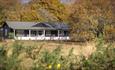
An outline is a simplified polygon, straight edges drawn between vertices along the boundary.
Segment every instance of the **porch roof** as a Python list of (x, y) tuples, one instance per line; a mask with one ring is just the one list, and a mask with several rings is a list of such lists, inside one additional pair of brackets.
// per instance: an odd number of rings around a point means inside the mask
[(70, 27), (66, 24), (57, 22), (25, 22), (11, 21), (6, 21), (6, 23), (10, 28), (15, 29), (46, 29), (57, 30), (55, 29), (68, 30), (69, 28)]

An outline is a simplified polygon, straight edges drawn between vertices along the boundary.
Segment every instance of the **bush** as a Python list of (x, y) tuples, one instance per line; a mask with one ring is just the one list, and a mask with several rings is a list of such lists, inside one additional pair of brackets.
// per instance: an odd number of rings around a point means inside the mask
[(71, 65), (73, 61), (74, 63), (73, 59), (72, 55), (73, 57), (72, 52), (73, 48), (71, 49), (69, 55), (67, 56), (62, 56), (61, 53), (61, 46), (60, 46), (51, 52), (49, 52), (46, 50), (42, 53), (40, 58), (39, 58), (35, 64), (35, 67), (32, 69), (37, 70), (39, 69), (46, 70), (48, 69), (49, 70), (70, 70), (71, 69)]
[(5, 65), (4, 61), (6, 60), (6, 56), (4, 55), (6, 55), (6, 51), (3, 46), (0, 46), (0, 70), (4, 70), (5, 69)]
[(14, 38), (14, 33), (9, 33), (9, 38), (12, 39)]
[(111, 45), (113, 44), (107, 44), (109, 45), (105, 46), (105, 43), (103, 39), (100, 39), (98, 42), (97, 46), (96, 44), (97, 49), (87, 60), (83, 61), (83, 68), (86, 70), (98, 70), (96, 69), (101, 70), (114, 70), (115, 68), (115, 57), (114, 52), (115, 54), (115, 48)]

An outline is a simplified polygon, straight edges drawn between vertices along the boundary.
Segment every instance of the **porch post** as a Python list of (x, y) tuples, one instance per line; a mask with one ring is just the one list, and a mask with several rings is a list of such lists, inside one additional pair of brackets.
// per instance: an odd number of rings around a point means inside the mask
[(45, 36), (45, 29), (44, 31), (44, 38)]
[(58, 39), (60, 39), (60, 30), (58, 30)]
[(14, 40), (15, 38), (15, 28), (14, 30)]
[(45, 40), (45, 28), (43, 31), (43, 36), (44, 38), (43, 39)]
[(31, 37), (31, 30), (29, 30), (29, 37)]

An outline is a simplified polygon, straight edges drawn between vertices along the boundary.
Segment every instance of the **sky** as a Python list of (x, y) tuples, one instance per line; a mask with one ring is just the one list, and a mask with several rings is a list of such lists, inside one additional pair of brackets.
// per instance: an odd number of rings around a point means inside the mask
[(21, 0), (23, 4), (24, 3), (27, 3), (32, 0)]
[[(70, 3), (75, 0), (59, 0), (63, 3)], [(22, 3), (27, 3), (32, 0), (22, 0)]]
[(74, 0), (61, 0), (62, 3), (70, 3), (74, 2)]

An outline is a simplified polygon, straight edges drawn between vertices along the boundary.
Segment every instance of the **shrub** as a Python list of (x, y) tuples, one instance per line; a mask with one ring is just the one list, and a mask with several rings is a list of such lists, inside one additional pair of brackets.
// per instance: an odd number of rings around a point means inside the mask
[(14, 38), (14, 33), (9, 33), (9, 38), (12, 39)]
[(5, 65), (4, 61), (6, 60), (6, 56), (4, 55), (6, 55), (6, 51), (3, 46), (0, 46), (0, 70), (4, 70), (5, 69)]
[(97, 46), (96, 44), (97, 49), (88, 59), (83, 61), (83, 69), (88, 70), (98, 70), (96, 69), (101, 70), (114, 70), (115, 68), (115, 57), (114, 52), (115, 54), (115, 48), (111, 45), (113, 44), (107, 44), (109, 45), (105, 46), (105, 42), (103, 40), (103, 38), (99, 40)]

